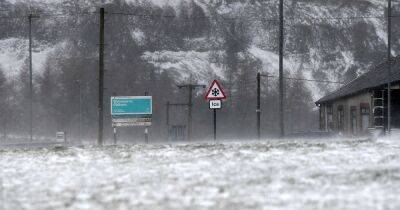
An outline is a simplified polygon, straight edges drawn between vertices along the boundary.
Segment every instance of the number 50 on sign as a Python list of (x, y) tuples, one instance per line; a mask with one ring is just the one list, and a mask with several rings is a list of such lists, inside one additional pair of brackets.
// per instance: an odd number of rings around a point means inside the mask
[(209, 108), (212, 109), (221, 109), (221, 100), (210, 100), (209, 103)]

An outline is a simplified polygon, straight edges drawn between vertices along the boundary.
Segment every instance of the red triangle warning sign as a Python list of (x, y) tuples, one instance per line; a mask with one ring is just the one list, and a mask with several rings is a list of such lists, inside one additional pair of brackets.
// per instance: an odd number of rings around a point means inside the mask
[(214, 80), (208, 90), (206, 96), (205, 94), (205, 99), (208, 100), (218, 100), (225, 99), (227, 98), (221, 86), (217, 80)]

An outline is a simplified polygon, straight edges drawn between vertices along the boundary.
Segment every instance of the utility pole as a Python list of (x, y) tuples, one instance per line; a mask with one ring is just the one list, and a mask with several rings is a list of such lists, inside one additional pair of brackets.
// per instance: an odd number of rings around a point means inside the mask
[(82, 89), (80, 81), (79, 83), (79, 142), (81, 145), (82, 141)]
[(30, 124), (30, 141), (33, 141), (33, 93), (32, 74), (32, 14), (29, 14), (28, 18), (29, 20), (29, 89), (30, 111), (30, 116), (29, 120)]
[(284, 5), (283, 4), (283, 0), (279, 0), (279, 23), (280, 21), (279, 30), (279, 118), (280, 136), (283, 137), (284, 135), (284, 87), (283, 68), (283, 57), (284, 37), (284, 31), (283, 23), (284, 25), (283, 9)]
[(387, 111), (388, 115), (387, 124), (388, 133), (390, 136), (391, 130), (391, 80), (390, 82), (391, 76), (391, 33), (391, 23), (392, 19), (391, 15), (392, 11), (391, 6), (391, 0), (388, 0), (388, 24), (388, 46), (387, 50), (388, 64), (388, 75), (387, 94)]
[(29, 91), (30, 109), (30, 116), (29, 120), (30, 126), (30, 141), (33, 141), (33, 81), (32, 62), (32, 19), (34, 18), (38, 18), (39, 16), (33, 14), (29, 14), (28, 16), (29, 24)]
[(261, 95), (261, 88), (260, 81), (261, 75), (259, 71), (257, 74), (257, 106), (256, 110), (257, 116), (257, 139), (260, 140), (260, 136), (261, 130), (260, 132), (261, 127), (260, 123), (261, 119), (261, 98), (260, 93)]
[(82, 143), (82, 97), (81, 84), (80, 80), (76, 80), (76, 84), (78, 85), (79, 91), (79, 143)]
[(100, 22), (99, 27), (100, 31), (99, 36), (99, 93), (98, 100), (99, 98), (98, 105), (98, 145), (103, 145), (103, 105), (104, 79), (104, 12), (104, 8), (100, 8)]
[(187, 104), (188, 108), (187, 127), (187, 137), (188, 141), (191, 141), (192, 125), (192, 109), (193, 105), (192, 100), (192, 96), (193, 90), (195, 90), (197, 88), (204, 88), (207, 86), (199, 84), (195, 84), (189, 83), (190, 84), (177, 85), (178, 88), (187, 88), (188, 90), (188, 100)]
[(268, 90), (268, 77), (273, 77), (267, 74), (269, 73), (263, 74), (262, 75), (259, 71), (257, 74), (257, 110), (256, 108), (257, 116), (257, 136), (259, 141), (261, 138), (261, 77), (266, 77), (267, 87), (266, 89)]
[(192, 125), (192, 105), (193, 107), (192, 98), (192, 92), (194, 88), (193, 89), (191, 85), (189, 85), (188, 88), (188, 123), (187, 121), (188, 129), (187, 133), (188, 135), (188, 141), (191, 141)]
[(170, 103), (171, 102), (167, 101), (166, 106), (166, 118), (167, 134), (167, 138), (169, 142), (170, 131), (169, 120), (170, 122), (169, 115)]

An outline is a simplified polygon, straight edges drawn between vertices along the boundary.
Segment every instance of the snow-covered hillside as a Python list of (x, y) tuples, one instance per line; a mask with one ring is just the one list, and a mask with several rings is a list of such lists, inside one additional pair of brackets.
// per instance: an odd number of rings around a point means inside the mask
[[(369, 28), (365, 29), (369, 34), (360, 34), (368, 37), (362, 39), (369, 50), (384, 46), (387, 41), (384, 14), (386, 5), (384, 1), (374, 0), (365, 0), (349, 1), (338, 0), (321, 3), (317, 1), (285, 1), (285, 31), (286, 37), (284, 67), (288, 77), (294, 77), (300, 71), (304, 78), (338, 81), (345, 80), (344, 75), (354, 66), (358, 68), (357, 74), (365, 72), (368, 66), (374, 64), (373, 62), (360, 64), (356, 59), (355, 55), (359, 49), (351, 49), (358, 46), (348, 46), (343, 40), (348, 39), (349, 44), (356, 40), (352, 27), (356, 24), (366, 24)], [(212, 24), (218, 24), (211, 15), (216, 14), (243, 21), (246, 25), (247, 33), (250, 37), (250, 42), (247, 51), (262, 63), (262, 71), (274, 75), (278, 75), (278, 57), (276, 51), (277, 22), (276, 1), (254, 1), (249, 0), (241, 1), (227, 1), (195, 0), (194, 2), (201, 7), (209, 18)], [(200, 81), (205, 82), (215, 77), (224, 79), (227, 66), (222, 63), (215, 63), (210, 57), (210, 52), (219, 47), (209, 43), (202, 43), (204, 49), (198, 50), (199, 44), (188, 47), (184, 50), (169, 49), (157, 50), (146, 50), (142, 53), (141, 58), (161, 71), (168, 71), (178, 81), (184, 81), (190, 74)], [(27, 55), (27, 40), (16, 37), (12, 38), (8, 37), (0, 40), (0, 66), (5, 70), (16, 74), (23, 68)], [(61, 43), (50, 44), (42, 40), (36, 46), (33, 56), (34, 72), (39, 73), (43, 71), (47, 56), (50, 52), (63, 46)], [(182, 12), (179, 7), (181, 0), (129, 0), (130, 5), (141, 4), (152, 4), (156, 7), (163, 8), (170, 4), (178, 13)], [(317, 84), (313, 82), (307, 82), (307, 86), (313, 93), (314, 100), (338, 87), (336, 84)], [(33, 0), (28, 4), (37, 6), (47, 10), (54, 10), (63, 11), (63, 4), (68, 1)], [(131, 35), (138, 46), (144, 46), (147, 39), (145, 30), (137, 26), (131, 26)], [(101, 4), (105, 5), (110, 4), (111, 0), (101, 2), (88, 0), (80, 3), (92, 9)], [(12, 5), (27, 2), (20, 0), (8, 0)], [(302, 43), (305, 47), (305, 52), (296, 52)], [(366, 17), (354, 20), (352, 17)], [(324, 40), (328, 43), (324, 47)], [(193, 1), (187, 0), (188, 4)]]
[[(0, 69), (7, 71), (8, 75), (14, 77), (20, 73), (23, 68), (28, 69), (28, 59), (27, 61), (29, 55), (28, 50), (28, 40), (19, 38), (0, 39)], [(43, 72), (44, 66), (45, 63), (49, 54), (62, 46), (62, 43), (52, 46), (47, 46), (43, 44), (37, 44), (38, 47), (33, 50), (32, 57), (32, 67), (35, 74), (39, 74)]]

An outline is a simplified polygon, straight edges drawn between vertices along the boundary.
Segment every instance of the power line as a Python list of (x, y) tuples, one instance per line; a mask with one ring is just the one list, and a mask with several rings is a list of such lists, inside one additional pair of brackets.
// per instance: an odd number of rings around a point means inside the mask
[[(146, 17), (169, 18), (173, 19), (174, 18), (193, 20), (207, 19), (209, 20), (221, 18), (224, 19), (232, 19), (230, 20), (238, 19), (242, 19), (240, 18), (227, 17), (219, 16), (200, 16), (196, 17), (194, 16), (184, 17), (177, 15), (167, 15), (145, 14), (139, 14), (132, 12), (109, 12), (105, 15), (120, 15), (125, 16)], [(388, 16), (358, 16), (336, 17), (315, 17), (311, 16), (306, 18), (298, 17), (285, 17), (284, 21), (292, 20), (299, 21), (325, 20), (342, 20), (365, 19), (386, 19)], [(45, 17), (58, 17), (65, 16), (63, 17), (76, 16), (86, 16), (95, 15), (100, 12), (88, 12), (66, 13), (54, 13), (38, 12), (34, 14), (36, 14)], [(0, 16), (0, 18), (7, 19), (12, 19), (25, 18), (30, 14), (25, 14), (23, 15)], [(278, 22), (280, 19), (263, 19), (260, 17), (261, 20), (264, 21)], [(396, 18), (400, 17), (400, 15), (391, 15), (390, 18)], [(11, 12), (13, 11), (8, 11)]]
[[(237, 19), (241, 19), (239, 18), (228, 17), (218, 16), (200, 16), (196, 17), (192, 16), (184, 17), (177, 15), (163, 15), (145, 14), (140, 14), (129, 12), (111, 12), (107, 14), (114, 15), (132, 16), (139, 17), (150, 17), (165, 18), (169, 18), (173, 19), (175, 18), (191, 20), (199, 20), (203, 19), (210, 20), (221, 18), (222, 19), (228, 19), (232, 20)], [(272, 21), (270, 22), (280, 21), (277, 19), (263, 19), (263, 21)]]
[[(341, 20), (362, 19), (385, 19), (388, 17), (384, 16), (349, 16), (345, 17), (310, 17), (306, 18), (294, 17), (285, 18), (284, 20), (299, 20), (297, 21), (306, 20)], [(151, 17), (168, 18), (172, 18), (191, 19), (189, 20), (198, 19), (213, 19), (218, 18), (218, 16), (212, 17), (214, 16), (190, 17), (183, 17), (172, 15), (159, 15), (145, 14), (141, 14), (126, 12), (111, 12), (107, 14), (114, 15), (134, 16), (141, 17)], [(264, 21), (270, 21), (277, 22), (280, 20), (278, 19), (261, 19)], [(240, 18), (221, 17), (224, 19), (238, 19)], [(400, 17), (400, 15), (393, 15), (389, 17), (393, 18)]]
[[(286, 18), (286, 20), (321, 20), (344, 20), (361, 19), (385, 19), (388, 17), (382, 16), (348, 16), (346, 17), (309, 17), (306, 19), (307, 18), (294, 17)], [(393, 17), (400, 17), (398, 16), (390, 16)]]
[[(347, 84), (339, 81), (323, 80), (308, 79), (302, 78), (285, 77), (283, 78), (286, 79), (291, 80), (306, 81), (311, 82), (324, 83), (328, 83), (343, 84)], [(260, 75), (264, 77), (269, 77), (274, 78), (278, 77), (278, 76), (267, 74), (268, 75), (262, 74)]]
[[(98, 12), (88, 12), (70, 13), (55, 13), (37, 12), (32, 13), (33, 14), (35, 15), (39, 15), (41, 17), (55, 17), (53, 18), (60, 17), (67, 17), (80, 16), (84, 16), (97, 15), (100, 13)], [(31, 13), (26, 13), (28, 14), (17, 15), (1, 16), (0, 17), (0, 18), (7, 19), (16, 19), (25, 18), (30, 15)]]

